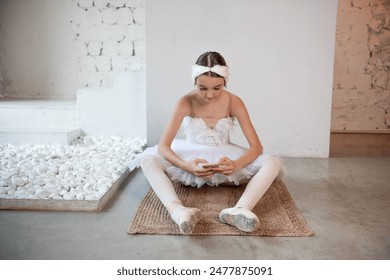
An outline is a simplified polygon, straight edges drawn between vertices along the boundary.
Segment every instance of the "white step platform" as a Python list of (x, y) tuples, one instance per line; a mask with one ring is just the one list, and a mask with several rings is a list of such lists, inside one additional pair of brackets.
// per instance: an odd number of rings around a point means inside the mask
[(56, 100), (34, 99), (0, 99), (0, 143), (8, 143), (20, 145), (23, 144), (60, 144), (64, 145), (69, 144), (80, 135), (79, 122), (79, 109), (76, 100)]
[(0, 99), (0, 143), (23, 144), (69, 144), (82, 133), (84, 135), (102, 136), (103, 137), (116, 136), (125, 138), (136, 137), (146, 138), (146, 71), (132, 71), (117, 74), (114, 84), (112, 88), (90, 88), (77, 90), (77, 100), (29, 99)]
[(15, 145), (32, 144), (52, 144), (69, 145), (74, 140), (79, 137), (81, 133), (80, 129), (47, 129), (43, 130), (27, 128), (21, 128), (0, 128), (0, 143), (10, 143)]

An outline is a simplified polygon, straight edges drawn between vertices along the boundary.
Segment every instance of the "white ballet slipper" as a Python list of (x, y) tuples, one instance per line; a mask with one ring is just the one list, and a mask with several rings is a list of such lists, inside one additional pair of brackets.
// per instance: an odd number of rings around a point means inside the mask
[(196, 208), (189, 208), (182, 206), (181, 207), (177, 207), (171, 214), (172, 219), (174, 220), (179, 227), (181, 233), (184, 234), (188, 234), (192, 233), (196, 226), (196, 225), (200, 218), (200, 210)]
[(195, 229), (196, 225), (200, 218), (200, 210), (196, 208), (186, 208), (186, 210), (182, 212), (179, 219), (179, 223), (178, 223), (181, 233), (186, 234), (193, 233), (191, 232)]
[(252, 212), (249, 210), (244, 208), (240, 208), (236, 207), (238, 208), (228, 208), (224, 209), (219, 213), (219, 217), (222, 222), (234, 226), (240, 230), (246, 232), (252, 232), (258, 229), (260, 224), (258, 217)]

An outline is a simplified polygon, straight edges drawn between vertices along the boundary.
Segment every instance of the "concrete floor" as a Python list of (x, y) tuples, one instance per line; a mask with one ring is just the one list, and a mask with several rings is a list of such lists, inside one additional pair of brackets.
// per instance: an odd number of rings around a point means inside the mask
[(315, 233), (313, 237), (254, 237), (204, 236), (200, 237), (151, 235), (129, 235), (125, 232), (138, 206), (146, 191), (147, 182), (141, 171), (133, 172), (108, 206), (100, 213), (63, 212), (15, 211), (0, 211), (0, 259), (41, 259), (93, 259), (264, 259), (390, 259), (390, 158), (336, 158), (326, 159), (286, 158), (285, 162), (288, 170), (284, 180), (301, 213)]

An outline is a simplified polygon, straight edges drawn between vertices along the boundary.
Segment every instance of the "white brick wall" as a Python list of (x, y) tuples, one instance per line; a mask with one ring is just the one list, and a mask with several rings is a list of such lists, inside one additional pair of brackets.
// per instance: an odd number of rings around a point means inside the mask
[(78, 89), (86, 87), (112, 87), (116, 72), (145, 69), (145, 0), (65, 0), (61, 1), (43, 0), (0, 0), (0, 37), (5, 40), (0, 40), (0, 95), (16, 98), (55, 98), (74, 99)]
[(332, 117), (332, 130), (363, 130), (367, 131), (378, 130), (390, 130), (390, 82), (389, 78), (390, 62), (390, 2), (377, 0), (339, 0), (336, 39)]
[(112, 86), (114, 77), (117, 72), (140, 70), (145, 69), (145, 0), (76, 0), (75, 2), (78, 8), (77, 13), (73, 22), (75, 35), (74, 44), (74, 48), (78, 55), (79, 59), (79, 68), (78, 83), (80, 87), (89, 87)]

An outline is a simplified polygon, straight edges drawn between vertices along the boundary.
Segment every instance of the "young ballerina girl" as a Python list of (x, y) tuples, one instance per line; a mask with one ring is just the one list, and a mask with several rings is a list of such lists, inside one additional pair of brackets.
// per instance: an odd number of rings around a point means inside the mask
[[(234, 207), (221, 210), (219, 217), (222, 222), (236, 227), (242, 231), (249, 232), (255, 231), (259, 226), (258, 217), (251, 211), (270, 186), (279, 173), (281, 166), (281, 162), (279, 158), (269, 155), (263, 155), (263, 147), (249, 117), (246, 107), (240, 98), (225, 89), (229, 78), (228, 67), (223, 57), (218, 52), (206, 52), (199, 57), (192, 69), (192, 77), (196, 88), (180, 98), (169, 122), (159, 142), (158, 146), (149, 148), (129, 164), (130, 169), (141, 166), (146, 177), (157, 195), (168, 211), (171, 217), (178, 225), (181, 233), (188, 234), (193, 231), (200, 216), (200, 210), (196, 208), (189, 208), (182, 204), (173, 187), (172, 181), (181, 182), (186, 185), (200, 187), (205, 184), (217, 186), (221, 184), (234, 184), (247, 183), (243, 194)], [(246, 148), (231, 143), (229, 138), (235, 118), (238, 122), (250, 147)], [(186, 136), (185, 140), (175, 139), (177, 133), (183, 124)]]

